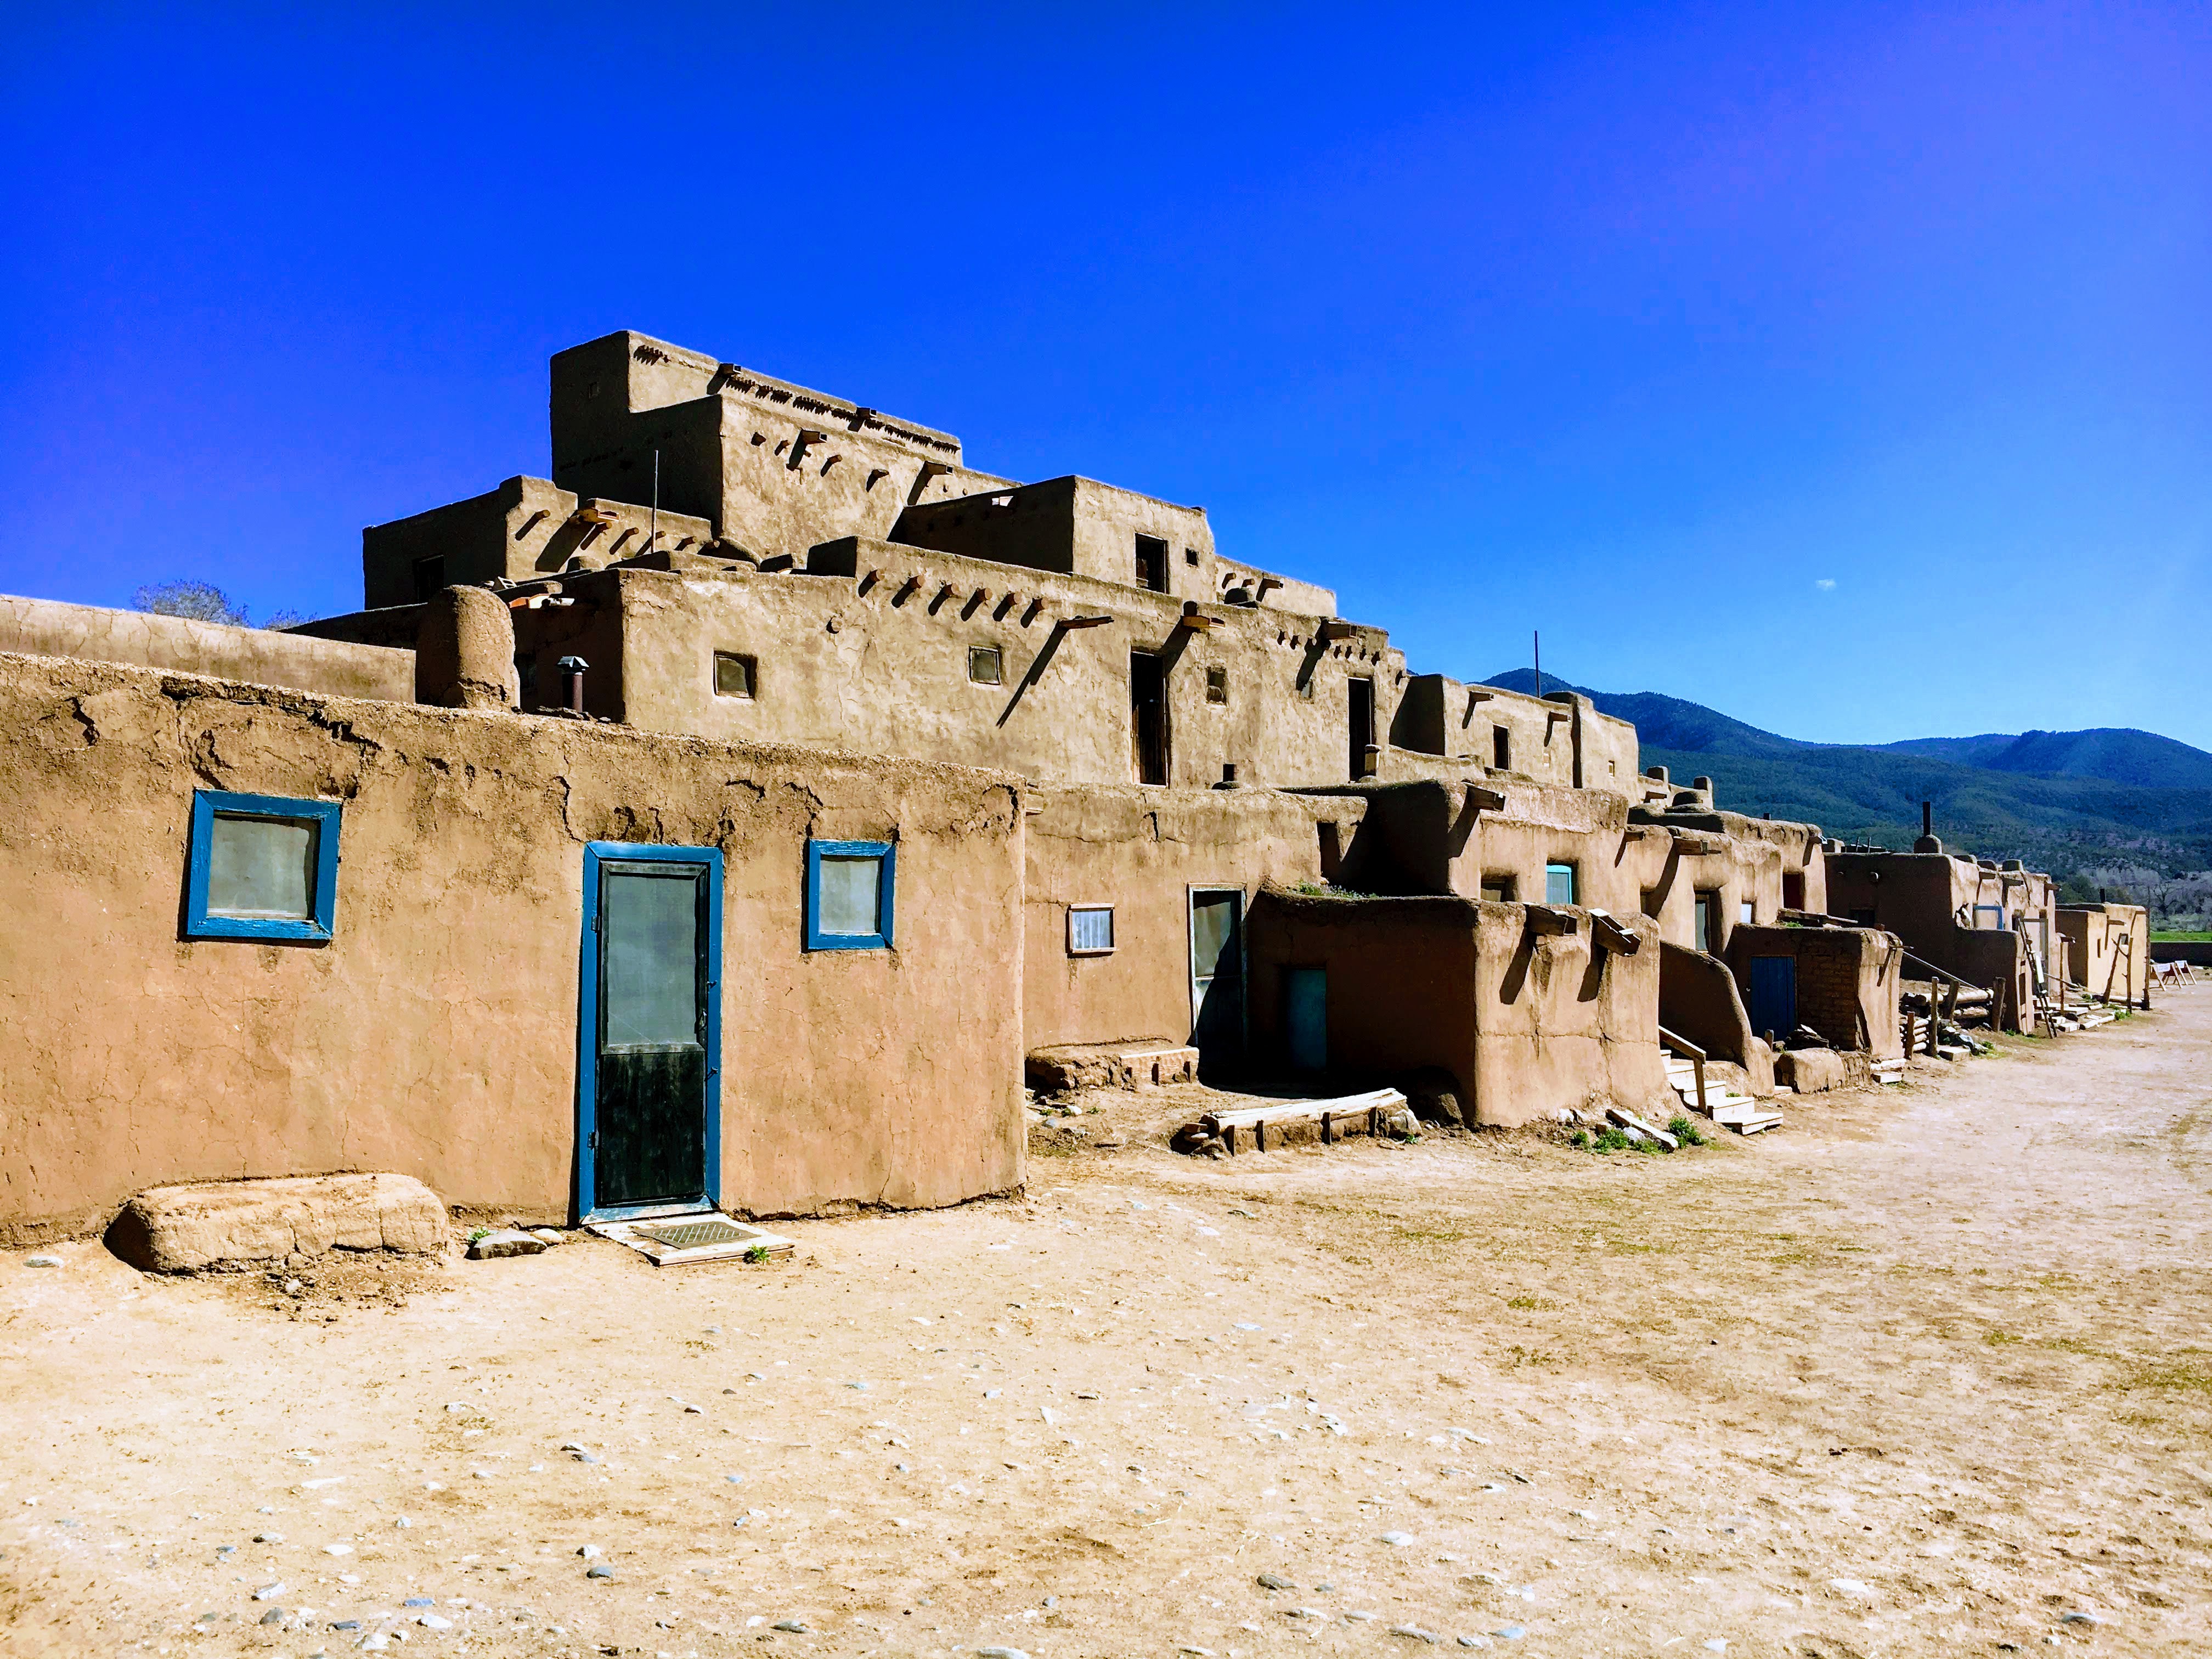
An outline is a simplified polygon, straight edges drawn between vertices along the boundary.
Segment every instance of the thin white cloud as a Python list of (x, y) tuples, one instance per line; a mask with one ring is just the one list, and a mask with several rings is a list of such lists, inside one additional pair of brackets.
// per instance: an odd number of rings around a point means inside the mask
[(1817, 590), (1824, 592), (1834, 590), (1837, 585), (1836, 580), (1829, 578), (1815, 579), (1814, 585)]

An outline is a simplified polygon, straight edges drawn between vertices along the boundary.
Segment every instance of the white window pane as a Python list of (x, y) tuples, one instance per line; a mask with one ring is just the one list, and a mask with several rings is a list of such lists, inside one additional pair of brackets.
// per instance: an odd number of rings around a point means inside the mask
[(1114, 947), (1113, 912), (1110, 908), (1084, 908), (1072, 909), (1070, 913), (1070, 947), (1078, 951), (1110, 951)]
[(819, 933), (841, 935), (873, 935), (878, 933), (878, 908), (882, 860), (878, 855), (852, 857), (824, 856), (821, 860), (817, 924)]
[(319, 831), (313, 821), (217, 815), (211, 823), (207, 908), (210, 915), (249, 919), (303, 920), (313, 917)]
[(603, 942), (605, 1041), (609, 1046), (691, 1044), (698, 1042), (697, 902), (698, 877), (688, 872), (667, 876), (610, 872), (603, 881), (600, 925)]

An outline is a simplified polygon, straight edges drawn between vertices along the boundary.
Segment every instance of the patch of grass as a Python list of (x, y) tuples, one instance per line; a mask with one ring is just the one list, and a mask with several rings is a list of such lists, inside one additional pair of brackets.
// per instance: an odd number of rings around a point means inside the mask
[(1561, 1363), (1558, 1356), (1544, 1351), (1527, 1349), (1517, 1344), (1507, 1350), (1514, 1366), (1524, 1365), (1553, 1366)]
[(1601, 1153), (1607, 1153), (1625, 1148), (1630, 1144), (1626, 1137), (1617, 1127), (1607, 1126), (1600, 1129), (1591, 1140), (1592, 1151)]
[(2151, 1389), (2212, 1395), (2212, 1355), (2198, 1350), (2183, 1350), (2156, 1362), (2141, 1365), (2125, 1386), (2134, 1389)]
[(1580, 1149), (1589, 1149), (1592, 1145), (1591, 1138), (1586, 1130), (1577, 1128), (1569, 1138), (1569, 1145)]
[(1681, 1144), (1688, 1146), (1701, 1146), (1705, 1144), (1705, 1139), (1694, 1122), (1686, 1115), (1678, 1115), (1670, 1121), (1667, 1128)]
[(756, 1244), (744, 1251), (743, 1259), (747, 1262), (757, 1265), (767, 1262), (769, 1259), (769, 1253), (766, 1246)]
[(1982, 1340), (1985, 1346), (1996, 1346), (2016, 1345), (2022, 1340), (2018, 1335), (1999, 1329), (1991, 1329), (1984, 1333)]
[(1526, 1310), (1540, 1309), (1547, 1305), (1538, 1297), (1526, 1294), (1508, 1297), (1505, 1304), (1510, 1308)]

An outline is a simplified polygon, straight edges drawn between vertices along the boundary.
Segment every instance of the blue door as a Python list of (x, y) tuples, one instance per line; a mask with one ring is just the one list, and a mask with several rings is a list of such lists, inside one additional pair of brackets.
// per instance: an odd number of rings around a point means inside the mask
[(1285, 969), (1285, 1024), (1290, 1064), (1300, 1071), (1321, 1071), (1328, 1063), (1327, 1026), (1327, 968), (1304, 965)]
[(1796, 959), (1791, 957), (1767, 956), (1750, 958), (1750, 994), (1747, 1012), (1753, 1034), (1762, 1036), (1771, 1033), (1785, 1039), (1796, 1030)]
[(719, 990), (721, 924), (721, 857), (718, 849), (592, 842), (586, 848), (580, 997), (577, 1182), (579, 1214), (585, 1218), (678, 1213), (714, 1207), (719, 1197)]

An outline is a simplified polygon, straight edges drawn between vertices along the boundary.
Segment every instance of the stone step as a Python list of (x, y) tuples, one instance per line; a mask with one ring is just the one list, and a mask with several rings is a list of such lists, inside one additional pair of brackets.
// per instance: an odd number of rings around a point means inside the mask
[(1780, 1112), (1761, 1105), (1756, 1102), (1740, 1098), (1736, 1102), (1716, 1108), (1711, 1115), (1715, 1122), (1742, 1134), (1756, 1133), (1781, 1125), (1784, 1117)]

